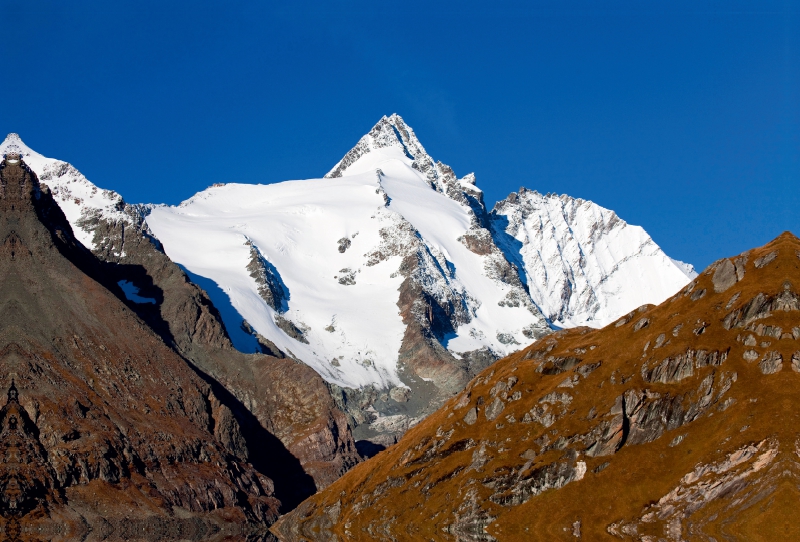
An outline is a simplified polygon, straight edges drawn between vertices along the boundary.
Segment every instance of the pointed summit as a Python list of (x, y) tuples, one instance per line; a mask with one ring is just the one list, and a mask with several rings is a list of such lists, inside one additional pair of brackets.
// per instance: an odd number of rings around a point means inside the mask
[(476, 185), (475, 175), (471, 173), (459, 180), (451, 168), (440, 161), (434, 161), (421, 144), (414, 131), (397, 113), (388, 117), (384, 116), (343, 158), (324, 178), (333, 178), (361, 174), (378, 170), (382, 161), (399, 160), (418, 172), (430, 188), (446, 195), (450, 198), (472, 208), (479, 215), (486, 214), (482, 197), (482, 192)]
[(30, 163), (32, 158), (37, 159), (43, 157), (28, 147), (21, 139), (17, 133), (9, 133), (0, 145), (0, 158), (4, 158), (9, 154), (17, 154), (26, 161)]
[(17, 133), (9, 133), (0, 145), (0, 160), (11, 154), (18, 154), (43, 184), (47, 186), (59, 206), (73, 226), (73, 233), (84, 246), (93, 249), (97, 248), (94, 243), (95, 238), (94, 231), (97, 216), (102, 215), (118, 222), (132, 224), (145, 209), (141, 206), (128, 206), (119, 194), (111, 190), (99, 189), (69, 163), (43, 156), (26, 145)]
[(397, 158), (406, 158), (409, 163), (420, 162), (426, 165), (434, 163), (417, 138), (413, 130), (398, 114), (395, 113), (388, 117), (384, 115), (373, 128), (364, 136), (358, 142), (324, 178), (335, 178), (354, 173), (354, 169), (361, 173), (363, 168), (353, 168), (354, 164), (367, 154), (383, 150), (382, 154), (386, 159)]

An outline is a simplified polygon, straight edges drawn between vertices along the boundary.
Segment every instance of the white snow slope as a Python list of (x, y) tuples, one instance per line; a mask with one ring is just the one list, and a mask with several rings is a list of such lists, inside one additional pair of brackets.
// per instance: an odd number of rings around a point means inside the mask
[(624, 314), (646, 303), (658, 304), (674, 293), (697, 275), (692, 266), (669, 258), (641, 227), (629, 225), (613, 212), (589, 201), (551, 194), (544, 195), (521, 188), (518, 194), (513, 192), (506, 200), (497, 203), (492, 213), (492, 223), (496, 240), (509, 253), (515, 253), (517, 266), (524, 269), (530, 293), (535, 303), (554, 324), (561, 327), (584, 325), (602, 327)]
[[(397, 306), (402, 276), (398, 272), (404, 256), (422, 244), (421, 283), (435, 298), (455, 297), (464, 303), (469, 317), (446, 342), (449, 350), (456, 353), (487, 347), (502, 356), (531, 341), (522, 332), (529, 325), (543, 322), (541, 315), (522, 306), (499, 305), (512, 287), (486, 275), (484, 258), (468, 250), (459, 239), (471, 227), (472, 209), (431, 188), (424, 174), (414, 169), (403, 145), (395, 138), (395, 144), (372, 148), (343, 172), (341, 177), (257, 185), (231, 184), (209, 188), (176, 207), (155, 207), (147, 218), (148, 225), (162, 243), (168, 256), (191, 272), (212, 279), (227, 292), (235, 309), (264, 337), (316, 369), (325, 379), (354, 388), (373, 383), (380, 386), (401, 384), (397, 374), (397, 358), (405, 328)], [(282, 316), (304, 331), (307, 345), (285, 334), (275, 321), (276, 313), (258, 294), (257, 285), (246, 268), (250, 260), (249, 240), (277, 271), (289, 295), (288, 309)], [(339, 246), (349, 241), (350, 246), (340, 253)]]
[[(472, 174), (458, 180), (450, 168), (430, 158), (412, 131), (399, 116), (384, 117), (325, 178), (264, 185), (217, 184), (177, 206), (136, 206), (170, 258), (195, 275), (212, 280), (227, 294), (236, 313), (223, 311), (229, 331), (245, 320), (258, 332), (286, 352), (316, 369), (326, 380), (348, 387), (399, 385), (397, 359), (405, 328), (398, 306), (402, 262), (412, 257), (417, 264), (412, 277), (429, 297), (455, 307), (454, 331), (441, 340), (453, 355), (486, 347), (501, 357), (533, 341), (531, 330), (547, 325), (541, 312), (558, 325), (601, 325), (644, 303), (657, 303), (674, 293), (695, 275), (691, 266), (670, 260), (641, 228), (628, 225), (613, 213), (590, 202), (522, 190), (497, 205), (491, 215), (487, 214)], [(14, 133), (0, 145), (0, 155), (14, 148), (50, 188), (82, 243), (94, 250), (93, 234), (85, 219), (98, 216), (115, 221), (131, 220), (118, 193), (97, 188), (68, 163), (44, 157), (26, 147)], [(252, 261), (252, 245), (268, 263), (286, 298), (273, 309), (262, 296), (248, 266)], [(496, 271), (506, 262), (502, 255), (519, 267), (531, 295)], [(467, 236), (489, 240), (491, 251), (468, 249)], [(480, 223), (491, 224), (494, 240), (483, 231)], [(287, 320), (303, 334), (285, 332)]]

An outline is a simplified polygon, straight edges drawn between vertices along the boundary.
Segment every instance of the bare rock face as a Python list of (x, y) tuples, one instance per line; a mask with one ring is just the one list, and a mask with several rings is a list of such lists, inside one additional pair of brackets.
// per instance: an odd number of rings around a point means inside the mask
[(733, 264), (730, 260), (726, 259), (718, 266), (714, 273), (712, 280), (715, 292), (719, 293), (725, 291), (736, 283), (737, 278), (735, 268)]
[(585, 328), (556, 332), (527, 349), (499, 361), (470, 381), (465, 389), (409, 431), (397, 444), (361, 465), (281, 519), (271, 529), (282, 540), (323, 540), (404, 539), (470, 541), (609, 539), (645, 541), (722, 540), (782, 540), (796, 538), (797, 530), (788, 519), (798, 500), (800, 446), (797, 390), (800, 376), (800, 289), (800, 240), (787, 232), (766, 246), (739, 257), (714, 264), (689, 285), (657, 307), (646, 306), (597, 331)]
[(95, 269), (98, 261), (75, 240), (66, 219), (20, 156), (10, 151), (0, 165), (0, 352), (0, 369), (8, 395), (0, 415), (0, 510), (5, 533), (57, 532), (65, 538), (84, 538), (88, 529), (110, 535), (125, 522), (148, 521), (176, 526), (182, 521), (203, 525), (206, 532), (219, 531), (232, 523), (269, 525), (277, 516), (280, 503), (275, 497), (273, 482), (250, 463), (242, 429), (216, 390), (104, 286), (83, 271)]
[(248, 270), (258, 285), (258, 291), (260, 295), (268, 305), (275, 310), (281, 312), (285, 310), (287, 293), (278, 275), (277, 271), (263, 256), (255, 245), (248, 238), (246, 242), (250, 249), (250, 261), (247, 267)]

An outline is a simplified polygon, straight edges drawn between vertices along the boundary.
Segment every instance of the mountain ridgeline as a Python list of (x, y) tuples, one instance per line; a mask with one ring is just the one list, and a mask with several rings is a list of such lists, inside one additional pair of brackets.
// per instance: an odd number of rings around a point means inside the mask
[(524, 540), (751, 541), (797, 540), (800, 530), (791, 517), (800, 497), (800, 407), (800, 240), (787, 232), (765, 246), (714, 263), (689, 284), (658, 306), (643, 305), (600, 330), (583, 327), (559, 331), (487, 368), (437, 411), (412, 428), (398, 444), (359, 466), (279, 520), (273, 529), (282, 540), (401, 540), (506, 541)]
[[(356, 461), (343, 424), (351, 426), (363, 452), (389, 445), (497, 359), (517, 351), (559, 327), (600, 326), (644, 303), (658, 303), (696, 276), (691, 267), (669, 259), (641, 228), (624, 223), (615, 213), (584, 200), (521, 189), (489, 210), (472, 173), (459, 178), (450, 167), (430, 157), (410, 127), (397, 115), (382, 118), (324, 178), (263, 185), (217, 184), (176, 206), (126, 204), (118, 193), (97, 188), (71, 165), (33, 152), (12, 133), (0, 147), (16, 146), (62, 208), (79, 240), (104, 262), (114, 263), (115, 281), (125, 288), (127, 304), (182, 354), (229, 387), (243, 404), (265, 409), (259, 398), (272, 377), (264, 367), (256, 377), (251, 364), (234, 352), (261, 353), (285, 360), (281, 371), (301, 372), (294, 359), (323, 377), (332, 401), (346, 414), (346, 421), (332, 414), (331, 405), (316, 405), (302, 424), (319, 428), (313, 439), (293, 440), (294, 422), (277, 422), (267, 410), (257, 415), (259, 424), (270, 429), (292, 451), (311, 445), (308, 463), (324, 486)], [(309, 400), (295, 395), (283, 399), (288, 405)]]
[(0, 420), (0, 533), (15, 541), (35, 532), (46, 538), (99, 538), (312, 540), (417, 539), (466, 541), (630, 538), (635, 540), (770, 539), (794, 533), (787, 522), (762, 522), (785, 513), (796, 498), (797, 419), (790, 392), (800, 368), (800, 242), (788, 232), (766, 246), (714, 264), (698, 276), (689, 265), (670, 259), (643, 230), (590, 201), (521, 189), (489, 209), (472, 173), (459, 178), (449, 166), (432, 159), (402, 117), (384, 117), (323, 178), (262, 185), (216, 184), (177, 206), (126, 203), (118, 193), (96, 187), (71, 165), (37, 154), (11, 133), (0, 146), (0, 358), (2, 368)]

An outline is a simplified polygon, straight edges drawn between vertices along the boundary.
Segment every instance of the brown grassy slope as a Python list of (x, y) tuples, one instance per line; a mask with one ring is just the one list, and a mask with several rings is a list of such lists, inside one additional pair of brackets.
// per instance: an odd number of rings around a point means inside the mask
[(797, 504), (800, 373), (800, 240), (787, 232), (765, 246), (711, 266), (686, 288), (657, 307), (645, 306), (601, 330), (582, 328), (559, 332), (497, 363), (475, 378), (466, 389), (413, 429), (399, 443), (366, 462), (280, 520), (272, 529), (284, 540), (426, 540), (679, 539), (783, 540), (793, 533), (789, 509)]

